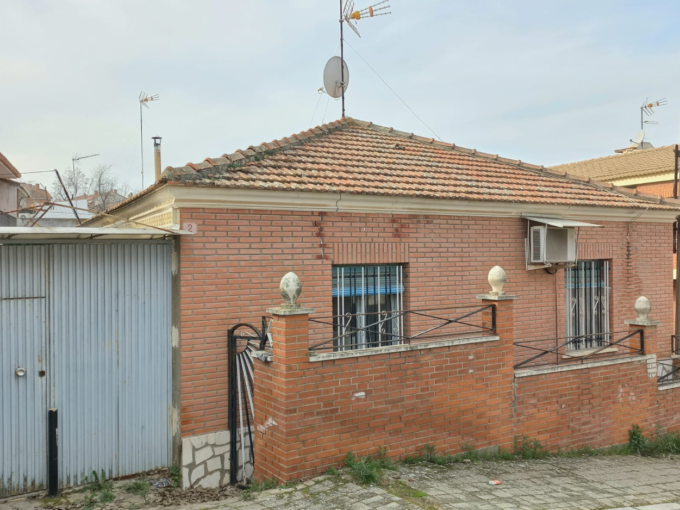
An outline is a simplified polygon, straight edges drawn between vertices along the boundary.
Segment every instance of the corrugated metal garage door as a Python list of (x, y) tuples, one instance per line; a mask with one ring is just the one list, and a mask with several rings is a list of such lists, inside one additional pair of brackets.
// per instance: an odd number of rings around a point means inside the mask
[[(39, 376), (46, 366), (46, 251), (44, 246), (0, 246), (0, 497), (44, 488), (46, 483), (47, 377)], [(17, 375), (22, 368), (25, 375)]]
[[(46, 312), (46, 377), (40, 377), (27, 368), (27, 375), (19, 380), (14, 373), (16, 360), (2, 361), (0, 378), (33, 388), (37, 377), (48, 385), (45, 396), (33, 389), (26, 399), (0, 397), (0, 424), (4, 426), (6, 417), (17, 412), (28, 421), (34, 421), (44, 439), (48, 407), (59, 409), (59, 479), (62, 487), (80, 484), (93, 471), (104, 472), (107, 477), (124, 476), (171, 465), (171, 247), (168, 242), (139, 242), (55, 244), (29, 247), (36, 253), (21, 256), (31, 258), (43, 253)], [(20, 493), (45, 486), (46, 458), (43, 438), (41, 448), (30, 451), (18, 478), (15, 468), (0, 461), (0, 496)], [(26, 345), (38, 342), (27, 326), (0, 330), (0, 347)], [(29, 246), (4, 245), (0, 261), (0, 290), (11, 281), (2, 277), (8, 260)], [(0, 434), (0, 453), (11, 447), (21, 430)], [(26, 279), (35, 269), (19, 272)], [(23, 320), (28, 322), (36, 314), (32, 310)], [(7, 310), (14, 316), (19, 312)]]

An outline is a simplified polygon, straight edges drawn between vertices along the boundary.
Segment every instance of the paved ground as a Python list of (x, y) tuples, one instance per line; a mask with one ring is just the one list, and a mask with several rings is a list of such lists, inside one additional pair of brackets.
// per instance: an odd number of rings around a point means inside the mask
[[(363, 487), (351, 482), (345, 474), (321, 477), (291, 489), (278, 489), (261, 493), (250, 501), (236, 500), (181, 507), (184, 510), (238, 509), (242, 510), (287, 509), (361, 510), (372, 509), (456, 509), (489, 510), (524, 509), (528, 510), (642, 508), (651, 505), (650, 510), (680, 510), (680, 504), (658, 505), (662, 503), (680, 502), (680, 458), (654, 459), (627, 456), (504, 462), (476, 462), (443, 467), (421, 465), (411, 466), (399, 466), (398, 472), (386, 474), (381, 487)], [(501, 486), (492, 486), (488, 482), (493, 479), (501, 480)]]
[[(576, 509), (598, 510), (611, 509), (680, 510), (680, 462), (680, 458), (653, 459), (629, 456), (570, 458), (528, 461), (494, 462), (489, 461), (464, 463), (443, 467), (429, 465), (399, 466), (396, 472), (386, 471), (380, 485), (363, 487), (353, 482), (344, 470), (337, 475), (320, 477), (294, 487), (277, 489), (257, 494), (250, 500), (243, 500), (240, 494), (222, 501), (210, 500), (233, 494), (233, 490), (198, 493), (185, 493), (180, 499), (163, 489), (154, 489), (145, 502), (128, 499), (122, 494), (103, 508), (128, 510), (147, 509), (161, 504), (178, 505), (182, 500), (188, 502), (180, 506), (165, 507), (177, 510), (209, 510), (226, 509), (253, 510), (276, 509), (312, 509), (335, 510), (402, 509), (541, 510)], [(61, 502), (48, 502), (35, 497), (0, 502), (0, 510), (34, 510), (83, 508), (84, 504), (74, 498), (82, 491), (74, 490), (70, 497), (67, 493)], [(500, 480), (502, 485), (492, 486), (487, 482), (494, 479)]]

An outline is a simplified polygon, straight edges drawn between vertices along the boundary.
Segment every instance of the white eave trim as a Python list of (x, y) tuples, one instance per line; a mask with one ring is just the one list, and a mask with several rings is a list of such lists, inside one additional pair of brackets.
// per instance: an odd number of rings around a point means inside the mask
[(530, 204), (503, 202), (381, 196), (266, 190), (252, 190), (191, 186), (167, 186), (164, 190), (171, 192), (175, 198), (172, 208), (204, 208), (307, 211), (353, 212), (387, 214), (415, 214), (494, 217), (522, 217), (528, 215), (535, 217), (558, 217), (565, 220), (659, 222), (672, 224), (680, 213), (680, 208), (665, 210), (584, 206), (572, 206), (548, 204)]
[(603, 228), (603, 226), (574, 220), (569, 220), (554, 218), (536, 217), (523, 215), (524, 218), (528, 220), (547, 225), (560, 228), (575, 227), (586, 227)]
[(189, 231), (179, 230), (168, 230), (147, 228), (143, 229), (125, 228), (83, 228), (77, 227), (59, 228), (37, 227), (0, 227), (0, 240), (47, 240), (51, 239), (98, 240), (140, 240), (163, 239), (175, 235), (191, 235)]

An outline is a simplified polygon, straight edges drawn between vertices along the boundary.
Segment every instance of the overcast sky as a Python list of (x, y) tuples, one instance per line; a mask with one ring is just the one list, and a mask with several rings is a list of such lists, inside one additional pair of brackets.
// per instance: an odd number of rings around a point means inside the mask
[[(160, 101), (144, 112), (146, 186), (153, 180), (152, 135), (163, 136), (163, 167), (195, 162), (288, 135), (340, 117), (340, 102), (317, 94), (326, 60), (339, 53), (338, 4), (333, 0), (183, 0), (1, 0), (0, 11), (0, 151), (30, 180), (51, 183), (52, 175), (27, 173), (70, 166), (73, 154), (101, 154), (80, 164), (85, 171), (98, 164), (111, 164), (119, 178), (141, 189), (140, 166), (139, 92), (160, 93)], [(677, 143), (680, 135), (680, 2), (675, 0), (503, 1), (481, 0), (390, 0), (392, 15), (357, 22), (362, 38), (347, 30), (344, 37), (443, 141), (537, 164), (549, 165), (608, 155), (627, 144), (639, 128), (639, 105), (646, 99), (669, 98), (653, 118), (659, 125), (647, 127), (647, 140), (656, 146)], [(347, 115), (424, 136), (435, 136), (402, 104), (347, 44), (344, 52), (351, 76), (347, 97)]]

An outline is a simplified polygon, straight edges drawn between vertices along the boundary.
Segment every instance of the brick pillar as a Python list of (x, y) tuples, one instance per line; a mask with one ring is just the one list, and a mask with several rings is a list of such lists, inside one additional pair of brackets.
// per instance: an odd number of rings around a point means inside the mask
[(267, 310), (273, 317), (272, 333), (273, 353), (255, 353), (254, 381), (255, 432), (254, 439), (255, 465), (254, 479), (259, 480), (273, 478), (281, 482), (287, 481), (297, 478), (298, 453), (301, 447), (296, 440), (300, 425), (297, 410), (300, 381), (309, 358), (309, 329), (308, 318), (313, 309), (305, 308), (295, 303), (300, 293), (301, 285), (298, 277), (293, 273), (288, 273), (281, 281), (281, 290), (285, 303), (281, 306)]
[[(656, 355), (658, 351), (657, 346), (657, 326), (662, 322), (652, 320), (648, 317), (651, 307), (648, 299), (644, 297), (639, 297), (635, 304), (635, 309), (638, 315), (636, 319), (623, 321), (629, 326), (629, 334), (641, 329), (644, 342), (644, 346), (643, 353)], [(640, 336), (636, 335), (630, 339), (630, 348), (640, 348)]]
[(496, 356), (494, 360), (499, 363), (498, 374), (500, 378), (498, 385), (499, 390), (497, 394), (501, 401), (499, 407), (500, 415), (496, 419), (493, 433), (488, 436), (487, 441), (509, 450), (512, 446), (514, 441), (514, 420), (512, 404), (513, 400), (514, 356), (514, 310), (513, 301), (518, 297), (504, 293), (503, 288), (506, 281), (506, 274), (502, 268), (495, 266), (489, 273), (488, 280), (492, 288), (492, 292), (477, 295), (483, 306), (491, 305), (482, 314), (483, 327), (492, 328), (495, 313), (495, 327), (496, 333), (500, 338), (500, 345), (495, 352)]

